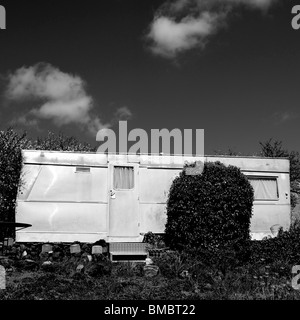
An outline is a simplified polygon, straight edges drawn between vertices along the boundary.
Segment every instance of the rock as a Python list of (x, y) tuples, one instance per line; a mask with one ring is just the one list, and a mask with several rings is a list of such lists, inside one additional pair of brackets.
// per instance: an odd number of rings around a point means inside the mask
[(92, 248), (92, 254), (102, 254), (103, 252), (103, 247), (99, 245), (94, 245)]
[(79, 264), (76, 269), (76, 272), (80, 272), (79, 273), (84, 271), (84, 265), (83, 264)]
[(212, 289), (212, 285), (208, 283), (207, 282), (204, 286), (205, 289), (210, 290)]
[(4, 240), (4, 244), (6, 247), (10, 247), (13, 246), (14, 242), (14, 239), (12, 238), (5, 238)]
[(35, 263), (35, 261), (31, 259), (26, 259), (25, 262), (30, 263)]
[(185, 278), (189, 277), (189, 272), (187, 270), (183, 270), (179, 275), (181, 278)]
[(42, 247), (42, 253), (47, 252), (53, 251), (52, 250), (52, 245), (48, 244), (43, 244)]
[(52, 262), (50, 261), (44, 261), (41, 266), (42, 270), (46, 272), (54, 272), (56, 269)]
[(154, 263), (153, 262), (152, 259), (148, 258), (146, 258), (145, 263), (146, 261), (146, 265), (150, 265)]
[(70, 253), (73, 254), (79, 253), (81, 252), (80, 245), (78, 244), (74, 244), (70, 245)]
[(158, 275), (159, 271), (159, 267), (155, 265), (151, 264), (152, 265), (145, 265), (143, 269), (144, 271), (144, 275), (147, 277), (153, 277), (157, 275)]

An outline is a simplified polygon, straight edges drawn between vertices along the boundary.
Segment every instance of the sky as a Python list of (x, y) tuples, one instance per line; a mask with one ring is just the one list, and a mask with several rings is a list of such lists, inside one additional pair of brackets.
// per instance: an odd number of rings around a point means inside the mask
[(177, 0), (173, 1), (149, 0), (70, 1), (62, 0), (32, 1), (0, 0), (6, 12), (6, 29), (0, 29), (0, 130), (12, 126), (17, 130), (25, 130), (30, 137), (44, 136), (50, 131), (72, 135), (97, 147), (96, 134), (99, 129), (109, 128), (118, 133), (119, 120), (128, 120), (128, 130), (142, 128), (150, 134), (150, 129), (204, 129), (204, 150), (206, 155), (230, 149), (245, 154), (252, 154), (260, 151), (259, 142), (273, 139), (282, 141), (285, 148), (300, 152), (300, 120), (298, 80), (300, 72), (300, 30), (292, 29), (292, 8), (298, 1), (280, 0)]

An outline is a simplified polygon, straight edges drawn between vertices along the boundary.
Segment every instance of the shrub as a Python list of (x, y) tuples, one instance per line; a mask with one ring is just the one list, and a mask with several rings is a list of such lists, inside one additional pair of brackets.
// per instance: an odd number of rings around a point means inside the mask
[(253, 195), (253, 190), (245, 175), (241, 173), (240, 169), (234, 166), (226, 166), (219, 162), (209, 162), (204, 165), (203, 173), (199, 175), (187, 175), (185, 169), (192, 165), (187, 165), (177, 178), (175, 178), (170, 189), (167, 205), (167, 221), (165, 231), (165, 237), (166, 245), (173, 249), (194, 248), (203, 247), (201, 248), (216, 249), (221, 245), (230, 244), (240, 246), (245, 243), (250, 239), (250, 220), (252, 215)]
[(287, 263), (293, 265), (300, 264), (300, 221), (295, 221), (294, 225), (291, 225), (290, 229), (286, 231), (280, 230), (277, 237), (268, 239), (261, 241), (252, 241), (251, 246), (251, 261), (254, 262), (263, 259), (268, 263), (278, 262)]
[(26, 147), (28, 149), (40, 150), (63, 151), (87, 152), (92, 152), (96, 151), (94, 146), (93, 148), (89, 143), (79, 141), (76, 137), (64, 135), (63, 133), (56, 134), (50, 131), (49, 131), (46, 137), (39, 137), (35, 140), (28, 140)]
[[(5, 221), (15, 221), (15, 215), (16, 199), (19, 188), (21, 184), (21, 180), (20, 178), (22, 166), (22, 156), (21, 147), (26, 135), (19, 136), (13, 129), (8, 129), (4, 131), (0, 131), (0, 148), (1, 152), (0, 157), (0, 220)], [(4, 230), (0, 230), (0, 232), (4, 232)], [(5, 231), (6, 236), (8, 231)]]
[(153, 248), (164, 248), (165, 246), (164, 239), (164, 235), (152, 233), (151, 230), (144, 235), (143, 242), (146, 243), (150, 244)]

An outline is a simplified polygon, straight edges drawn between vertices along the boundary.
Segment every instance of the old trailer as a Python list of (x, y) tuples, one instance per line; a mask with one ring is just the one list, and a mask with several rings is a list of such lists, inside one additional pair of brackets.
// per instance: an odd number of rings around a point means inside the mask
[(30, 223), (32, 227), (16, 232), (16, 242), (72, 242), (76, 241), (93, 243), (101, 239), (109, 243), (137, 243), (143, 241), (143, 235), (150, 231), (154, 233), (164, 233), (166, 218), (166, 205), (169, 189), (175, 176), (181, 172), (185, 162), (204, 161), (219, 161), (227, 165), (237, 166), (249, 179), (255, 191), (255, 198), (251, 223), (251, 235), (253, 239), (260, 239), (271, 234), (270, 228), (275, 225), (288, 229), (290, 225), (290, 196), (289, 163), (288, 159), (278, 158), (212, 156), (199, 157), (148, 155), (124, 154), (110, 154), (44, 151), (38, 150), (24, 150), (23, 185), (20, 189), (17, 200), (16, 221)]

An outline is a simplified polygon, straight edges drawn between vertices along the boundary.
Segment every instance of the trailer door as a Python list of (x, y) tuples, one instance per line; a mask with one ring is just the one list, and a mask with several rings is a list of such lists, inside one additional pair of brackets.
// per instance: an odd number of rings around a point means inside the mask
[(138, 164), (130, 164), (122, 165), (110, 164), (110, 180), (109, 201), (109, 237), (135, 237), (139, 236), (139, 211), (138, 188)]

